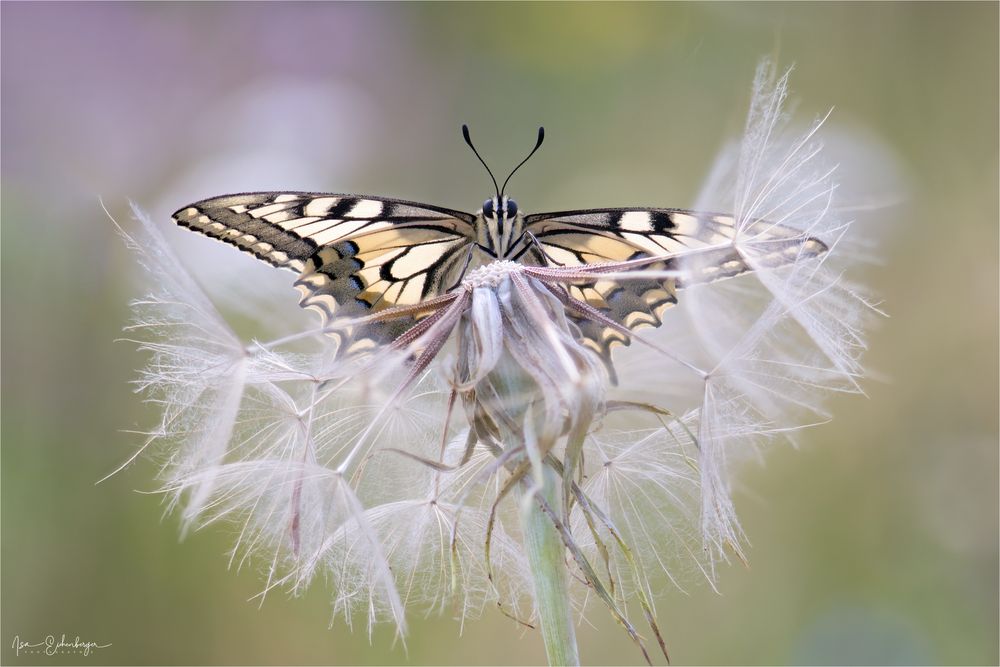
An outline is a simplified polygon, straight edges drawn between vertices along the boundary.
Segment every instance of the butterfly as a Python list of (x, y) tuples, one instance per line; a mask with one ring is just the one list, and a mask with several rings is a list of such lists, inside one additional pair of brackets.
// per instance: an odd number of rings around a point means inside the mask
[[(229, 244), (275, 266), (296, 272), (301, 306), (318, 311), (326, 323), (366, 315), (397, 306), (416, 306), (458, 287), (471, 267), (498, 260), (511, 260), (531, 265), (572, 267), (647, 258), (663, 258), (645, 268), (676, 271), (681, 257), (688, 258), (680, 278), (576, 281), (566, 286), (570, 297), (582, 301), (628, 329), (660, 325), (664, 310), (677, 302), (677, 289), (742, 274), (753, 269), (735, 248), (736, 231), (767, 239), (770, 250), (763, 263), (772, 267), (825, 253), (828, 246), (796, 229), (763, 220), (739, 222), (731, 215), (670, 208), (621, 207), (524, 214), (514, 199), (504, 194), (511, 176), (540, 148), (545, 136), (540, 127), (535, 147), (508, 175), (501, 188), (473, 144), (467, 126), (462, 125), (463, 137), (492, 178), (495, 192), (476, 213), (385, 197), (311, 192), (248, 192), (209, 198), (181, 208), (172, 215), (177, 224)], [(338, 355), (363, 354), (397, 338), (428, 313), (415, 308), (411, 316), (329, 329), (339, 341)], [(569, 315), (578, 326), (580, 341), (601, 355), (610, 368), (612, 346), (630, 343), (622, 329), (605, 326), (591, 319)]]

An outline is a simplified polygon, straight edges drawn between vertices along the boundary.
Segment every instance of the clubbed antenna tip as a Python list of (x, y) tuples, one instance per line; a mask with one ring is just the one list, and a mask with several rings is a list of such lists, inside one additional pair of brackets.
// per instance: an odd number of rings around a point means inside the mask
[(473, 151), (476, 156), (486, 169), (492, 180), (497, 196), (498, 203), (501, 198), (501, 190), (497, 186), (496, 180), (492, 172), (475, 147), (472, 141), (469, 129), (466, 123), (461, 126), (464, 139), (468, 145)]
[(540, 126), (538, 132), (536, 143), (534, 147), (528, 155), (513, 169), (505, 180), (503, 185), (500, 189), (500, 194), (501, 198), (508, 182), (513, 175), (523, 164), (527, 162), (543, 143), (544, 139), (544, 127)]

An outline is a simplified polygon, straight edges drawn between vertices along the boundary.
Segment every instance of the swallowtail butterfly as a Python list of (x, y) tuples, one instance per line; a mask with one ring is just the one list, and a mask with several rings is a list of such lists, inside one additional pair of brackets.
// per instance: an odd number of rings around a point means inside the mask
[[(646, 269), (676, 269), (679, 255), (698, 259), (685, 267), (685, 278), (579, 282), (566, 286), (571, 296), (592, 306), (629, 329), (645, 325), (659, 326), (664, 309), (676, 302), (678, 288), (738, 275), (751, 269), (733, 244), (738, 225), (733, 216), (680, 209), (631, 207), (576, 210), (527, 214), (504, 191), (511, 177), (543, 143), (544, 130), (540, 127), (535, 148), (511, 171), (501, 188), (473, 144), (467, 126), (462, 126), (464, 139), (490, 174), (496, 193), (474, 214), (437, 206), (383, 197), (309, 192), (255, 192), (226, 195), (195, 202), (172, 215), (177, 224), (230, 244), (273, 265), (297, 273), (302, 307), (318, 310), (325, 321), (367, 314), (395, 306), (413, 306), (454, 289), (469, 269), (496, 260), (512, 260), (538, 266), (575, 266), (662, 256)], [(740, 233), (766, 239), (773, 251), (764, 262), (771, 267), (823, 254), (828, 248), (819, 240), (787, 226), (760, 220), (740, 223)], [(356, 354), (396, 339), (425, 314), (418, 311), (410, 318), (395, 318), (361, 327), (332, 329), (331, 334), (340, 339), (340, 355)], [(630, 342), (620, 331), (583, 318), (574, 318), (582, 340), (610, 363), (611, 345)]]

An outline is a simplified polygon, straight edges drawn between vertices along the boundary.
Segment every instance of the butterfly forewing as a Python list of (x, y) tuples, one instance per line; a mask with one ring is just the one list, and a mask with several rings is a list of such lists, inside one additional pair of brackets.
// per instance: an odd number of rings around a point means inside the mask
[(541, 242), (543, 249), (559, 262), (565, 260), (568, 265), (609, 261), (621, 261), (649, 256), (672, 257), (698, 250), (731, 246), (736, 235), (737, 227), (733, 216), (676, 209), (597, 209), (528, 215), (525, 220), (526, 228)]
[[(300, 305), (319, 311), (327, 324), (339, 318), (360, 316), (397, 305), (412, 305), (448, 291), (460, 281), (463, 267), (474, 237), (474, 215), (444, 208), (388, 198), (338, 194), (294, 192), (263, 192), (229, 195), (205, 200), (179, 210), (174, 216), (178, 224), (223, 241), (279, 267), (289, 269), (301, 274), (296, 284), (302, 295)], [(419, 313), (387, 322), (331, 329), (331, 334), (341, 341), (341, 354), (351, 354), (394, 339), (427, 313)]]

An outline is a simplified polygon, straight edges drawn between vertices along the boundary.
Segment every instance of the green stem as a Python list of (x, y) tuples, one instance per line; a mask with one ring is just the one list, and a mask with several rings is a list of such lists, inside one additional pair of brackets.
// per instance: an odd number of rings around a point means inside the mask
[[(570, 602), (565, 564), (565, 548), (561, 537), (551, 520), (534, 501), (522, 511), (522, 523), (525, 545), (534, 583), (536, 602), (549, 665), (571, 666), (580, 665), (575, 635), (572, 607)], [(563, 506), (561, 499), (561, 479), (550, 469), (546, 468), (544, 486), (541, 492), (550, 507), (559, 508)]]

